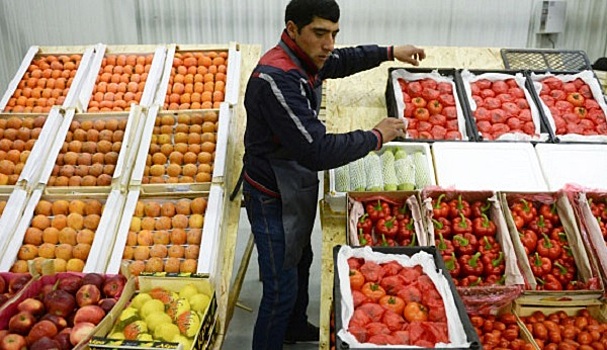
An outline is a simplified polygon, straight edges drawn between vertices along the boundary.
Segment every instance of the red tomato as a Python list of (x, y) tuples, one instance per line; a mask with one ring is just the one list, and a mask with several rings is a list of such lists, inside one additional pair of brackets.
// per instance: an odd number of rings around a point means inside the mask
[(457, 112), (456, 107), (452, 106), (445, 106), (447, 107), (443, 107), (442, 114), (448, 119), (457, 119)]
[(449, 131), (455, 131), (459, 130), (459, 125), (457, 120), (455, 119), (451, 119), (447, 121), (445, 126), (448, 132)]
[(431, 115), (433, 115), (438, 114), (442, 112), (443, 108), (442, 104), (437, 100), (430, 100), (428, 103), (427, 107)]
[(489, 111), (489, 110), (483, 107), (479, 107), (474, 113), (474, 116), (477, 121), (489, 121), (491, 118)]
[(511, 78), (507, 79), (505, 81), (507, 84), (509, 88), (518, 87), (518, 84), (515, 79)]
[[(461, 140), (462, 138), (462, 136), (460, 132), (458, 131), (448, 131), (445, 137), (445, 140)], [(607, 127), (605, 132), (607, 133)]]
[(431, 132), (433, 139), (437, 139), (439, 140), (444, 139), (447, 133), (447, 129), (444, 127), (440, 125), (434, 125), (431, 130)]
[(515, 102), (518, 107), (518, 108), (523, 109), (528, 109), (530, 108), (528, 102), (525, 98), (517, 98)]
[(421, 132), (426, 131), (430, 131), (433, 125), (430, 122), (426, 121), (422, 121), (420, 120), (418, 124), (417, 130)]
[(511, 102), (505, 102), (502, 104), (502, 108), (506, 113), (507, 115), (512, 116), (518, 116), (521, 111), (519, 107), (515, 103)]
[(578, 89), (585, 85), (586, 85), (584, 81), (582, 79), (578, 78), (576, 78), (573, 82), (573, 83), (576, 87)]
[(566, 100), (569, 102), (574, 106), (579, 107), (584, 105), (585, 98), (579, 93), (577, 92), (571, 92), (567, 95)]
[(410, 95), (405, 92), (401, 92), (403, 93), (403, 101), (406, 102), (410, 102), (412, 98), (411, 97)]
[(422, 92), (422, 97), (427, 100), (433, 100), (438, 99), (439, 95), (440, 97), (440, 93), (438, 90), (430, 88), (424, 88)]
[(409, 118), (413, 116), (413, 114), (415, 107), (412, 102), (406, 102), (405, 105), (404, 113), (404, 117)]
[(419, 133), (419, 139), (431, 139), (433, 138), (432, 134), (428, 131), (422, 131), (420, 132)]
[(441, 82), (439, 84), (438, 82), (436, 89), (438, 90), (440, 94), (452, 94), (453, 90), (451, 83)]
[(577, 115), (580, 118), (586, 118), (587, 114), (587, 112), (585, 108), (583, 107), (574, 107), (573, 109), (573, 113)]
[(382, 297), (386, 294), (385, 290), (378, 284), (374, 282), (367, 282), (362, 286), (361, 290), (363, 294), (369, 298), (374, 302), (376, 302)]
[(550, 89), (561, 89), (563, 84), (563, 82), (559, 79), (555, 77), (548, 77), (541, 82), (545, 83)]
[(595, 100), (591, 99), (585, 99), (584, 106), (585, 108), (589, 110), (594, 109), (599, 109), (600, 107), (598, 103)]
[(492, 110), (489, 112), (491, 120), (490, 121), (495, 124), (496, 123), (505, 123), (507, 119), (507, 117), (506, 112), (500, 109), (494, 109), (496, 110)]
[(420, 83), (418, 82), (410, 82), (407, 87), (407, 92), (412, 98), (416, 97), (421, 96), (422, 89), (423, 89)]
[(420, 97), (415, 97), (417, 98), (413, 98), (412, 101), (411, 101), (414, 106), (414, 107), (418, 108), (421, 107), (425, 107), (427, 104), (426, 100), (424, 98)]
[(511, 130), (519, 130), (522, 128), (523, 124), (523, 122), (518, 118), (514, 116), (509, 118), (508, 117), (507, 123), (506, 123)]
[(426, 308), (422, 304), (415, 302), (410, 302), (405, 305), (404, 311), (404, 316), (406, 320), (410, 322), (417, 321), (421, 322), (426, 321), (428, 317), (428, 313)]
[(515, 97), (509, 94), (507, 94), (503, 93), (505, 94), (500, 94), (496, 96), (502, 103), (507, 102), (511, 102), (515, 100)]
[(524, 90), (518, 87), (510, 87), (507, 93), (516, 98), (525, 98)]
[(510, 131), (510, 129), (506, 124), (502, 123), (494, 123), (491, 127), (491, 133), (495, 136), (493, 137), (497, 138), (501, 135)]
[(471, 90), (471, 94), (474, 96), (475, 95), (479, 95), (481, 90), (477, 83), (472, 83), (470, 86)]
[(419, 81), (423, 89), (436, 89), (437, 87), (437, 82), (434, 80), (430, 78), (426, 78)]
[(435, 125), (445, 126), (447, 121), (447, 118), (441, 114), (434, 114), (432, 115), (431, 115), (428, 121), (432, 124)]
[(532, 121), (528, 121), (527, 123), (526, 121), (522, 128), (522, 131), (527, 134), (531, 135), (535, 134), (535, 125)]
[(379, 303), (382, 307), (386, 309), (394, 312), (398, 314), (402, 313), (405, 307), (405, 302), (400, 298), (396, 296), (389, 295), (385, 295), (379, 299)]
[(362, 273), (358, 270), (354, 269), (350, 269), (349, 275), (350, 285), (352, 290), (360, 290), (362, 286), (365, 282), (365, 279)]
[(483, 120), (477, 122), (477, 129), (482, 132), (484, 133), (492, 131), (491, 130), (491, 123), (488, 121)]
[(578, 91), (584, 98), (593, 98), (592, 91), (591, 91), (589, 86), (588, 85), (584, 85), (580, 87)]
[(496, 95), (494, 91), (490, 89), (484, 89), (480, 91), (480, 96), (485, 99), (488, 97), (495, 97)]
[(414, 112), (414, 117), (419, 120), (423, 121), (427, 121), (429, 119), (430, 115), (428, 109), (421, 107), (417, 108), (416, 108)]
[(595, 129), (595, 125), (592, 121), (587, 118), (581, 119), (579, 124), (586, 130), (593, 130)]
[(509, 87), (507, 83), (503, 81), (494, 81), (492, 84), (491, 88), (496, 94), (500, 94), (505, 93), (508, 89)]
[(484, 106), (484, 101), (481, 97), (477, 95), (473, 95), (472, 98), (474, 101), (478, 109), (478, 107), (480, 107)]
[(553, 97), (548, 95), (543, 95), (540, 97), (544, 103), (547, 107), (551, 107), (555, 105), (555, 101)]
[(564, 83), (562, 88), (563, 90), (564, 91), (568, 93), (575, 92), (578, 90), (578, 89), (574, 83), (570, 82), (568, 83)]
[(492, 82), (486, 79), (480, 79), (475, 82), (478, 87), (482, 90), (491, 88)]
[(453, 95), (451, 94), (443, 94), (438, 97), (438, 101), (443, 105), (443, 107), (451, 106), (455, 106), (455, 100)]
[(500, 108), (502, 103), (501, 102), (498, 98), (490, 97), (484, 99), (484, 105), (488, 110), (496, 109)]
[(583, 127), (578, 124), (569, 123), (571, 124), (567, 124), (567, 133), (576, 134), (583, 134), (584, 130)]
[(570, 102), (561, 100), (557, 100), (554, 107), (562, 113), (570, 112), (572, 110), (573, 106)]
[(556, 100), (566, 100), (567, 94), (562, 90), (551, 90), (550, 95), (551, 96)]

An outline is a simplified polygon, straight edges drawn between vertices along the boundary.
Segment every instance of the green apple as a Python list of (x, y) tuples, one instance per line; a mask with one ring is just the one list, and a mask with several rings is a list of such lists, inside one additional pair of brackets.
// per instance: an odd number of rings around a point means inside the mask
[(125, 339), (125, 337), (124, 333), (120, 332), (114, 332), (109, 335), (108, 338), (115, 339)]
[(164, 323), (158, 326), (157, 326), (155, 331), (154, 332), (154, 338), (157, 340), (161, 340), (171, 342), (174, 337), (180, 333), (179, 329), (175, 324), (171, 323)]
[(179, 292), (179, 297), (181, 298), (188, 299), (192, 296), (199, 293), (199, 292), (196, 286), (192, 283), (191, 283), (183, 287)]
[(147, 333), (143, 333), (137, 336), (137, 340), (142, 341), (152, 341), (154, 340), (151, 334)]
[(146, 301), (143, 305), (140, 310), (140, 314), (144, 319), (150, 314), (156, 311), (160, 311), (164, 312), (165, 308), (165, 306), (163, 302), (159, 300), (155, 299), (151, 299), (151, 300)]
[(192, 311), (187, 311), (180, 314), (176, 320), (176, 323), (181, 333), (182, 334), (188, 337), (194, 337), (197, 333), (201, 325), (201, 320), (197, 313)]
[(193, 339), (188, 338), (180, 334), (181, 335), (177, 335), (173, 338), (172, 342), (176, 342), (182, 344), (184, 350), (188, 350), (192, 349), (193, 341)]
[(205, 294), (201, 293), (199, 293), (190, 297), (189, 300), (190, 306), (192, 310), (196, 311), (201, 313), (201, 314), (205, 312), (210, 301), (210, 297)]
[(160, 324), (167, 323), (172, 323), (172, 320), (170, 316), (163, 311), (154, 311), (145, 318), (145, 320), (148, 326), (148, 329), (153, 332)]
[(174, 321), (181, 314), (186, 311), (188, 311), (191, 309), (189, 301), (186, 299), (180, 298), (178, 299), (170, 302), (168, 306), (167, 307), (167, 313)]
[(139, 310), (143, 305), (146, 302), (152, 299), (152, 297), (147, 293), (143, 292), (138, 294), (131, 300), (131, 302), (130, 306), (135, 308)]

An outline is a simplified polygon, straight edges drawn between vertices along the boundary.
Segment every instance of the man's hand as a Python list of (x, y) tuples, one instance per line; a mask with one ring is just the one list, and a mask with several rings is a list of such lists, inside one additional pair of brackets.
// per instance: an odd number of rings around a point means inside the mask
[(411, 45), (406, 45), (402, 46), (393, 46), (393, 55), (395, 59), (408, 63), (414, 66), (419, 66), (419, 61), (423, 60), (426, 56), (424, 50)]
[(402, 137), (405, 135), (406, 127), (403, 119), (398, 118), (394, 118), (388, 117), (379, 122), (379, 123), (373, 128), (381, 133), (383, 139), (383, 143), (385, 143), (393, 140), (397, 137)]

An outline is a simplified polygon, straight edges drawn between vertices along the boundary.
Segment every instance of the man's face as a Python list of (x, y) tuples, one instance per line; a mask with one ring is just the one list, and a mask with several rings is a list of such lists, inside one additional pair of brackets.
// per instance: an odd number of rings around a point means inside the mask
[(335, 38), (339, 30), (339, 24), (326, 19), (315, 17), (311, 23), (305, 26), (299, 31), (296, 25), (290, 21), (287, 24), (287, 31), (290, 36), (301, 49), (311, 58), (313, 62), (319, 69), (322, 68), (325, 62), (334, 48)]

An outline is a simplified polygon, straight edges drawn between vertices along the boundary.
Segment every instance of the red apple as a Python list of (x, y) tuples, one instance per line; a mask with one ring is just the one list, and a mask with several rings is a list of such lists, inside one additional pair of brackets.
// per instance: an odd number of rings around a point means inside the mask
[(67, 323), (66, 319), (60, 316), (55, 315), (46, 313), (40, 320), (48, 320), (54, 323), (58, 330), (62, 330), (67, 327)]
[(34, 298), (27, 298), (19, 303), (17, 307), (19, 311), (27, 311), (31, 313), (36, 316), (38, 316), (44, 313), (45, 312), (45, 308), (43, 303), (39, 300)]
[(58, 342), (50, 338), (46, 337), (42, 337), (33, 343), (29, 346), (28, 350), (62, 350)]
[(98, 273), (88, 273), (83, 276), (82, 281), (83, 285), (90, 284), (96, 285), (99, 290), (103, 289), (103, 284), (105, 280), (104, 276)]
[(80, 307), (88, 305), (96, 305), (99, 301), (101, 297), (101, 293), (99, 289), (96, 285), (90, 284), (85, 284), (76, 292), (76, 299), (77, 303)]
[(70, 332), (66, 333), (60, 332), (60, 333), (56, 335), (53, 339), (54, 340), (59, 344), (60, 350), (68, 350), (72, 349), (72, 345), (70, 342)]
[(103, 286), (103, 292), (106, 297), (118, 297), (121, 293), (123, 289), (126, 282), (126, 278), (122, 275), (115, 275), (107, 278), (106, 279)]
[(1, 343), (3, 338), (7, 335), (10, 334), (9, 330), (5, 329), (1, 330), (0, 331), (0, 343)]
[(98, 304), (106, 313), (106, 314), (109, 313), (116, 303), (116, 299), (112, 298), (106, 298), (101, 300), (100, 300)]
[(91, 334), (95, 327), (94, 323), (86, 322), (82, 322), (74, 325), (74, 326), (70, 335), (70, 341), (72, 345), (76, 346), (79, 342), (84, 340)]
[(58, 332), (57, 328), (54, 323), (48, 320), (42, 320), (34, 325), (27, 336), (27, 343), (32, 344), (43, 337), (47, 337), (51, 338), (55, 336)]
[(74, 324), (76, 325), (83, 322), (87, 322), (92, 323), (96, 326), (105, 316), (105, 312), (100, 306), (94, 305), (86, 305), (77, 310), (76, 314), (74, 318)]
[(76, 301), (74, 296), (66, 291), (64, 290), (59, 289), (52, 291), (44, 297), (44, 304), (48, 313), (49, 313), (63, 317), (66, 317), (71, 314), (76, 306)]
[(82, 278), (77, 276), (71, 275), (60, 279), (57, 289), (59, 289), (64, 290), (73, 295), (77, 294), (76, 293), (82, 285)]
[(8, 328), (10, 332), (26, 335), (30, 331), (36, 322), (36, 318), (28, 311), (21, 311), (10, 318), (8, 325)]
[(0, 344), (0, 350), (23, 350), (27, 349), (27, 343), (25, 338), (21, 335), (12, 333), (14, 334), (9, 334), (5, 336)]
[(31, 275), (27, 274), (20, 274), (12, 279), (9, 283), (9, 292), (12, 294), (16, 293), (22, 289), (29, 281), (31, 279)]
[(6, 281), (3, 276), (0, 275), (0, 293), (5, 293), (6, 289)]
[(42, 301), (44, 300), (44, 297), (55, 289), (56, 289), (54, 284), (46, 284), (42, 286), (42, 287), (37, 298)]

